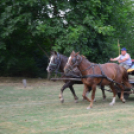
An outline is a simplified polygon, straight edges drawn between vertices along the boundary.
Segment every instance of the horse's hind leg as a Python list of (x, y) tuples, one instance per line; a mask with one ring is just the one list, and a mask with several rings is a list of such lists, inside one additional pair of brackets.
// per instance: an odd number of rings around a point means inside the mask
[(121, 90), (121, 94), (120, 99), (123, 103), (125, 103), (124, 94), (124, 89), (123, 85), (118, 85)]
[(78, 102), (78, 98), (75, 93), (75, 91), (72, 85), (72, 84), (71, 82), (69, 87), (74, 97), (76, 104)]
[(92, 90), (91, 101), (89, 107), (86, 108), (88, 109), (92, 108), (95, 97), (96, 85), (94, 85), (92, 86)]
[(70, 81), (69, 81), (65, 83), (61, 89), (61, 91), (59, 95), (60, 101), (63, 103), (64, 102), (63, 93), (64, 90), (69, 87), (69, 85)]
[(114, 84), (112, 84), (114, 83), (110, 84), (110, 88), (112, 89), (113, 93), (113, 97), (112, 102), (108, 105), (112, 105), (111, 106), (115, 104), (116, 98), (116, 90), (114, 88)]
[(106, 96), (104, 86), (101, 86), (102, 93), (103, 97), (103, 100), (106, 100)]

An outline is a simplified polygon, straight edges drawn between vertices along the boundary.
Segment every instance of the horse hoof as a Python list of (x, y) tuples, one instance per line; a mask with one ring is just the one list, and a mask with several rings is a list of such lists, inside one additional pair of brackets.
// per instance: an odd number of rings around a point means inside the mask
[(76, 97), (73, 99), (77, 100), (80, 98)]
[(59, 100), (62, 102), (60, 103), (64, 103), (64, 99)]
[(127, 101), (124, 99), (121, 101), (124, 103)]
[(60, 100), (62, 98), (60, 94), (59, 96)]
[(113, 106), (115, 104), (113, 103), (109, 103), (110, 106)]
[(87, 107), (88, 110), (92, 108), (91, 107)]
[(78, 103), (78, 100), (75, 100), (75, 103)]
[(83, 98), (82, 101), (86, 101), (87, 100)]
[(106, 101), (106, 98), (104, 98), (103, 101)]

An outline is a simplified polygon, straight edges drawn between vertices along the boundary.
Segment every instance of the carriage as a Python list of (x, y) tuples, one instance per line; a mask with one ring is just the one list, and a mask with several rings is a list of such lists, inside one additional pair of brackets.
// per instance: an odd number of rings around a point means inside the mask
[[(68, 77), (70, 78), (52, 78), (49, 80), (54, 81), (65, 81), (63, 80), (68, 81), (66, 80), (73, 81), (81, 81), (81, 78), (74, 78)], [(127, 71), (128, 73), (129, 79), (129, 83), (133, 85), (134, 87), (134, 69), (131, 69)], [(129, 94), (134, 94), (134, 91), (128, 88), (124, 90), (124, 98), (127, 99), (129, 99), (127, 98), (131, 95)], [(121, 92), (118, 86), (115, 85), (115, 88), (119, 98), (120, 98), (121, 94)], [(112, 93), (111, 89), (105, 89), (104, 87), (104, 90)], [(134, 64), (134, 59), (133, 62)]]
[[(74, 77), (73, 77), (69, 76), (71, 77), (57, 78), (51, 78), (52, 81), (78, 81), (76, 82), (80, 83), (82, 82), (81, 79), (82, 78), (76, 77), (78, 78)], [(133, 85), (134, 87), (134, 68), (129, 68), (131, 69), (127, 70), (129, 78), (129, 83)], [(125, 88), (124, 94), (124, 98), (127, 99), (128, 98), (130, 94), (134, 94), (134, 91), (131, 89), (127, 88), (126, 90)], [(115, 84), (116, 85), (114, 85), (119, 98), (120, 98), (121, 94), (120, 88)], [(56, 67), (56, 65), (62, 64), (60, 62), (62, 61), (58, 61), (60, 58), (58, 57), (60, 57), (58, 53), (56, 53), (57, 58), (57, 63), (55, 64), (53, 64), (51, 65)], [(111, 89), (108, 90), (104, 88), (104, 90), (109, 91), (107, 92), (112, 92)], [(57, 66), (56, 71), (57, 73), (59, 68), (61, 68)], [(134, 65), (134, 58), (132, 61), (132, 65)], [(65, 91), (64, 90), (64, 85), (62, 89), (61, 88), (62, 91), (61, 92)], [(74, 97), (76, 97), (75, 94)], [(76, 84), (78, 83), (74, 83)], [(65, 88), (67, 88), (66, 86)]]
[[(127, 70), (128, 75), (129, 79), (129, 83), (133, 85), (134, 88), (134, 59), (132, 59), (132, 64), (131, 68)], [(130, 94), (134, 94), (134, 90), (129, 89), (125, 89), (124, 96), (126, 100), (130, 95)], [(116, 85), (117, 94), (118, 92), (118, 96), (120, 99), (120, 90)]]

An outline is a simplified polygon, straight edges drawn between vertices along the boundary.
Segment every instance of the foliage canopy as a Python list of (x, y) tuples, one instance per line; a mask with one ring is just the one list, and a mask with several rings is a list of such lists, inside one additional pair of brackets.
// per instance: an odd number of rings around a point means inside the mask
[[(31, 76), (40, 76), (45, 70), (48, 61), (47, 57), (52, 49), (53, 50), (63, 53), (68, 56), (72, 50), (79, 51), (90, 59), (90, 61), (103, 63), (108, 61), (110, 57), (114, 57), (118, 55), (117, 39), (119, 39), (121, 46), (126, 46), (131, 54), (134, 54), (133, 47), (133, 20), (134, 16), (133, 5), (133, 1), (121, 0), (92, 0), (88, 1), (78, 0), (56, 0), (52, 1), (48, 0), (27, 0), (23, 1), (17, 0), (16, 1), (10, 0), (0, 0), (0, 13), (1, 11), (0, 20), (0, 63), (1, 75), (12, 76), (12, 75)], [(41, 47), (45, 53), (40, 49), (39, 44)]]

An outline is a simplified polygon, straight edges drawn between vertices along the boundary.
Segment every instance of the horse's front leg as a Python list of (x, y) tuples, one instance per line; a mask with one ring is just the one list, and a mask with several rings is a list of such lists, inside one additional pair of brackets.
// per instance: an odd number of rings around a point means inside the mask
[(92, 101), (87, 97), (87, 93), (89, 89), (89, 87), (85, 84), (84, 83), (84, 88), (82, 96), (84, 97), (82, 98), (90, 102)]
[[(88, 97), (88, 95), (91, 91), (93, 89), (90, 87), (88, 87), (88, 91), (86, 93), (86, 97)], [(83, 96), (83, 100), (87, 100), (84, 98)]]
[[(86, 95), (88, 98), (88, 94), (91, 92), (92, 88), (90, 87), (88, 87), (88, 91), (87, 91)], [(94, 97), (94, 102), (96, 102), (96, 99)], [(84, 97), (83, 100), (85, 100)]]
[(95, 97), (96, 85), (94, 85), (92, 86), (92, 90), (91, 101), (89, 107), (86, 108), (88, 109), (92, 108)]
[(64, 102), (63, 93), (64, 90), (69, 87), (69, 82), (71, 81), (69, 81), (65, 83), (61, 89), (59, 96), (61, 102), (63, 103)]
[(113, 97), (112, 102), (108, 105), (112, 105), (111, 106), (115, 104), (116, 98), (116, 90), (114, 88), (114, 84), (112, 84), (114, 83), (110, 84), (110, 88), (112, 89), (113, 93)]

